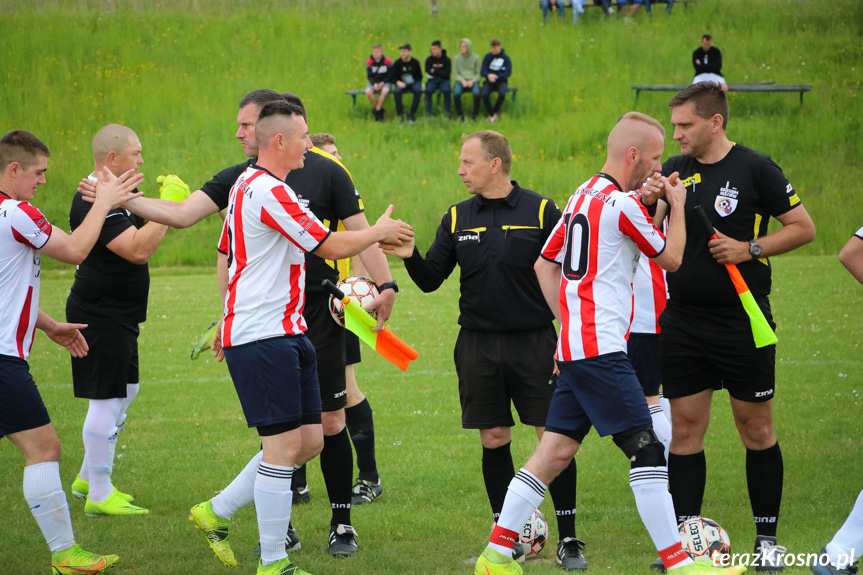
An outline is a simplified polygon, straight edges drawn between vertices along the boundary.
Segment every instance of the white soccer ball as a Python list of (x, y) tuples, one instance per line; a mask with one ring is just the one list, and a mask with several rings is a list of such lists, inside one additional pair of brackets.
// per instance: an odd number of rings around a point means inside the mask
[(521, 543), (522, 543), (526, 559), (536, 556), (544, 547), (546, 543), (548, 534), (548, 526), (545, 518), (541, 512), (537, 509), (533, 513), (524, 526), (519, 534)]
[[(351, 276), (339, 282), (336, 286), (348, 297), (363, 307), (369, 302), (374, 300), (378, 295), (378, 291), (373, 281), (367, 277), (361, 276)], [(329, 301), (329, 309), (332, 317), (338, 324), (344, 327), (344, 303), (330, 294)]]
[(731, 543), (727, 531), (715, 521), (702, 517), (687, 520), (679, 525), (679, 531), (683, 548), (692, 558), (703, 557), (716, 561), (723, 555), (730, 555), (731, 549)]

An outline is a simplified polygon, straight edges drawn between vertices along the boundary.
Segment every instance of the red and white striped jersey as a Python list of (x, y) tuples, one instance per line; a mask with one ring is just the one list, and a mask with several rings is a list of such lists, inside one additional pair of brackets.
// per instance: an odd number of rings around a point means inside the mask
[(560, 298), (561, 328), (556, 357), (560, 361), (573, 361), (626, 350), (626, 335), (632, 316), (632, 283), (641, 253), (654, 258), (665, 248), (665, 239), (661, 231), (654, 226), (635, 193), (624, 193), (613, 179), (604, 174), (598, 174), (580, 187), (569, 200), (563, 215), (543, 248), (542, 258), (561, 264)]
[(218, 249), (228, 256), (228, 289), (225, 303), (222, 336), (223, 347), (228, 347), (279, 336), (303, 334), (308, 326), (302, 316), (305, 300), (305, 253), (314, 250), (328, 237), (330, 231), (298, 203), (295, 193), (283, 182), (265, 170), (253, 164), (238, 178), (230, 192), (228, 209)]
[(860, 238), (863, 239), (863, 227), (861, 227), (856, 233), (855, 235)]
[(4, 304), (0, 308), (0, 354), (27, 359), (32, 346), (39, 305), (40, 279), (40, 255), (38, 251), (48, 240), (52, 231), (52, 226), (41, 212), (29, 203), (17, 201), (0, 192), (0, 298)]
[(664, 310), (668, 299), (668, 292), (666, 280), (666, 272), (652, 258), (640, 258), (633, 283), (633, 312), (630, 333), (651, 334), (660, 334), (659, 317)]

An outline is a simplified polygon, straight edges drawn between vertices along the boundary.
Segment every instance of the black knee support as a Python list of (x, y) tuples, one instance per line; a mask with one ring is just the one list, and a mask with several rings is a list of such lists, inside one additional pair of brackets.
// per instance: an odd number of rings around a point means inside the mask
[(635, 428), (626, 432), (613, 435), (613, 441), (631, 461), (631, 468), (646, 467), (665, 467), (667, 463), (665, 457), (663, 444), (658, 440), (651, 424), (643, 427)]

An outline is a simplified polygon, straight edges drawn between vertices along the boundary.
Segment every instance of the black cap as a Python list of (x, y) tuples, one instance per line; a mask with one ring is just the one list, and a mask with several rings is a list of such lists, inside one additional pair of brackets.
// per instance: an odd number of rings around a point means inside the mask
[(402, 49), (412, 50), (412, 48), (411, 44), (407, 43), (405, 43), (399, 47), (400, 51)]

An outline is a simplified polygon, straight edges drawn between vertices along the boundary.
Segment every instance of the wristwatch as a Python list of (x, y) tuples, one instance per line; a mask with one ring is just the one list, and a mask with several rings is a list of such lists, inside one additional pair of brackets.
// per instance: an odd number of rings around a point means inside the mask
[(749, 252), (753, 260), (760, 258), (762, 253), (762, 247), (757, 241), (753, 239), (754, 240), (749, 240)]
[(377, 287), (379, 293), (385, 290), (389, 289), (393, 289), (395, 293), (399, 293), (399, 288), (397, 282), (395, 280), (388, 282), (384, 283), (378, 286)]

